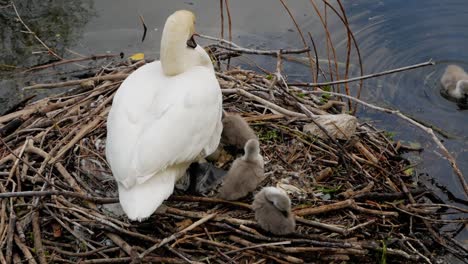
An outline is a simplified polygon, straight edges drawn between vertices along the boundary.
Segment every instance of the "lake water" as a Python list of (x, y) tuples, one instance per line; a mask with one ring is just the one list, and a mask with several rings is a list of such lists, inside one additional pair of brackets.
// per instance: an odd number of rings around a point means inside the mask
[[(422, 62), (432, 58), (439, 65), (414, 70), (365, 81), (362, 97), (366, 101), (390, 108), (397, 108), (419, 120), (435, 125), (451, 135), (451, 139), (445, 139), (444, 144), (455, 157), (461, 170), (468, 175), (468, 111), (462, 111), (453, 103), (442, 98), (439, 93), (439, 79), (447, 63), (456, 63), (468, 70), (468, 3), (464, 0), (387, 0), (383, 1), (367, 0), (344, 1), (350, 24), (361, 49), (365, 73), (372, 73)], [(73, 58), (81, 54), (86, 55), (124, 52), (126, 56), (142, 51), (147, 58), (157, 58), (162, 27), (167, 16), (176, 9), (191, 9), (197, 14), (197, 30), (201, 33), (216, 36), (220, 34), (219, 1), (163, 1), (145, 0), (129, 1), (121, 0), (43, 1), (20, 0), (14, 1), (22, 18), (40, 38), (66, 58)], [(30, 34), (25, 34), (21, 25), (15, 18), (13, 10), (6, 1), (0, 1), (0, 70), (0, 112), (24, 97), (19, 88), (33, 80), (48, 81), (67, 79), (70, 75), (59, 75), (52, 70), (32, 75), (9, 74), (7, 70), (13, 67), (26, 67), (45, 62), (51, 58)], [(239, 44), (263, 49), (303, 47), (293, 24), (279, 1), (258, 1), (239, 0), (230, 2), (232, 18), (233, 41)], [(450, 166), (427, 134), (403, 121), (392, 116), (360, 108), (358, 114), (363, 120), (370, 119), (377, 127), (394, 132), (395, 138), (419, 144), (426, 150), (421, 155), (413, 158), (418, 163), (417, 172), (422, 180), (434, 179), (436, 183), (447, 187), (455, 196), (463, 198), (463, 190)], [(321, 24), (309, 1), (286, 1), (304, 32), (311, 31), (317, 44), (320, 58), (326, 59), (325, 36)], [(329, 11), (329, 26), (340, 60), (345, 61), (346, 34), (339, 20)], [(298, 66), (286, 69), (291, 80), (310, 80), (305, 69)], [(141, 42), (142, 30), (138, 15), (142, 15), (148, 28), (146, 40)], [(261, 59), (261, 63), (274, 70), (274, 62)], [(458, 238), (463, 240), (468, 238), (464, 231)], [(76, 74), (84, 74), (77, 67)], [(354, 76), (359, 73), (353, 69)]]

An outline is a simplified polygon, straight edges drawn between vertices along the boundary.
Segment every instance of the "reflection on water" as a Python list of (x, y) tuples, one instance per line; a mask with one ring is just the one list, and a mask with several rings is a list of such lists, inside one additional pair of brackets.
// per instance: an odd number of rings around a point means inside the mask
[[(38, 37), (42, 40), (59, 55), (63, 56), (65, 49), (73, 45), (82, 34), (84, 26), (89, 20), (94, 13), (94, 9), (92, 0), (77, 1), (64, 1), (60, 0), (46, 1), (23, 0), (14, 2), (21, 18), (29, 27), (32, 31), (37, 33)], [(27, 67), (35, 65), (49, 61), (51, 58), (46, 49), (36, 40), (32, 34), (28, 34), (25, 29), (18, 20), (13, 8), (7, 7), (3, 7), (0, 13), (0, 51), (0, 63), (4, 67), (12, 66)]]
[[(429, 0), (423, 4), (419, 1), (382, 1), (378, 2), (366, 0), (355, 1), (348, 7), (351, 12), (351, 22), (354, 29), (362, 51), (366, 69), (377, 71), (418, 63), (433, 58), (438, 64), (434, 67), (428, 67), (388, 76), (374, 80), (368, 81), (364, 93), (364, 98), (388, 106), (395, 107), (419, 120), (432, 124), (444, 130), (455, 138), (445, 140), (445, 144), (454, 155), (461, 169), (467, 174), (468, 168), (468, 112), (459, 110), (456, 104), (443, 98), (440, 93), (440, 79), (447, 65), (454, 63), (468, 69), (468, 53), (466, 49), (468, 40), (468, 32), (465, 27), (468, 23), (468, 7), (466, 1), (462, 0), (441, 1)], [(427, 150), (423, 154), (423, 161), (424, 171), (428, 171), (431, 176), (435, 176), (442, 184), (449, 186), (459, 197), (463, 197), (463, 191), (449, 165), (446, 161), (440, 160), (440, 154), (433, 146), (428, 137), (421, 137), (420, 141)], [(410, 129), (400, 131), (400, 136), (409, 140), (414, 140), (414, 132), (420, 132)], [(389, 123), (383, 126), (391, 130), (394, 124)]]
[[(454, 137), (445, 140), (446, 146), (454, 155), (462, 171), (468, 175), (468, 111), (459, 111), (457, 105), (441, 97), (439, 80), (447, 64), (456, 63), (468, 70), (468, 29), (468, 6), (465, 0), (386, 0), (380, 1), (366, 0), (343, 1), (350, 23), (361, 49), (366, 74), (423, 62), (433, 58), (439, 65), (414, 70), (365, 81), (363, 99), (386, 107), (397, 108), (413, 117), (441, 128)], [(127, 55), (137, 52), (143, 52), (150, 58), (157, 57), (161, 30), (167, 15), (178, 9), (190, 9), (198, 13), (197, 30), (205, 34), (219, 35), (219, 7), (217, 1), (162, 1), (140, 0), (129, 2), (125, 0), (45, 1), (22, 0), (17, 2), (18, 10), (25, 21), (44, 40), (62, 54), (66, 48), (88, 55), (108, 52), (115, 53), (122, 51)], [(287, 14), (279, 3), (273, 4), (268, 0), (247, 1), (249, 0), (231, 1), (234, 41), (243, 45), (264, 48), (296, 48), (302, 45)], [(370, 111), (360, 111), (360, 117), (373, 117), (377, 126), (396, 132), (397, 138), (419, 143), (425, 148), (418, 171), (427, 174), (448, 187), (456, 196), (463, 197), (463, 192), (451, 168), (426, 134), (394, 117)], [(0, 49), (8, 51), (0, 53), (0, 64), (28, 66), (43, 62), (47, 56), (43, 54), (31, 56), (31, 52), (43, 50), (31, 36), (20, 32), (22, 28), (15, 19), (11, 9), (0, 9)], [(326, 58), (325, 36), (318, 18), (307, 0), (287, 1), (290, 8), (304, 31), (311, 31), (317, 43), (320, 57)], [(345, 61), (346, 36), (339, 20), (329, 15), (330, 32), (339, 52), (339, 61)], [(308, 70), (300, 66), (288, 66), (287, 71), (292, 79), (309, 80)], [(137, 17), (142, 14), (149, 29), (146, 41), (141, 43), (142, 29)], [(6, 99), (18, 93), (0, 87), (0, 98)], [(15, 87), (22, 85), (21, 81), (15, 79), (6, 81)], [(261, 61), (265, 67), (274, 70), (274, 62)]]
[[(30, 79), (34, 79), (35, 81), (46, 80), (51, 76), (58, 77), (55, 75), (50, 74), (46, 78), (42, 78), (19, 75), (9, 75), (8, 72), (17, 68), (29, 67), (49, 62), (58, 59), (47, 52), (47, 49), (36, 40), (33, 34), (28, 33), (18, 19), (14, 9), (9, 5), (9, 1), (0, 2), (0, 113), (16, 102), (21, 100), (22, 95), (19, 88), (21, 86)], [(20, 1), (15, 1), (15, 5), (22, 20), (27, 24), (31, 31), (36, 33), (41, 40), (61, 57), (65, 56), (67, 49), (73, 47), (77, 41), (81, 38), (84, 27), (95, 13), (92, 0), (72, 1), (53, 0), (47, 1), (22, 0)]]

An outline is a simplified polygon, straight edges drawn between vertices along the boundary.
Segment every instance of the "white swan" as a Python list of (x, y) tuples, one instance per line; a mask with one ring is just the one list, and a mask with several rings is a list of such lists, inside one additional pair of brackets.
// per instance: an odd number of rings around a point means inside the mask
[(443, 91), (448, 98), (453, 100), (458, 101), (466, 100), (468, 96), (468, 74), (460, 67), (456, 65), (448, 65), (441, 79), (441, 83), (443, 87)]
[(192, 38), (195, 31), (195, 15), (189, 11), (181, 10), (169, 16), (165, 24), (161, 40), (160, 61), (146, 64), (134, 72), (123, 82), (115, 95), (107, 121), (106, 156), (118, 185), (120, 204), (130, 220), (140, 221), (148, 217), (172, 194), (175, 183), (184, 174), (191, 163), (212, 153), (218, 146), (222, 130), (222, 94), (210, 58), (203, 48), (197, 45)]

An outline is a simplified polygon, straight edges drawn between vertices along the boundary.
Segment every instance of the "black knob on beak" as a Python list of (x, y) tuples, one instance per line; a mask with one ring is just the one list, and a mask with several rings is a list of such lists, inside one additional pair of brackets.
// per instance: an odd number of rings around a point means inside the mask
[(188, 38), (186, 45), (187, 43), (187, 46), (193, 49), (195, 49), (197, 45), (194, 39), (194, 38), (193, 34), (190, 38), (189, 40)]

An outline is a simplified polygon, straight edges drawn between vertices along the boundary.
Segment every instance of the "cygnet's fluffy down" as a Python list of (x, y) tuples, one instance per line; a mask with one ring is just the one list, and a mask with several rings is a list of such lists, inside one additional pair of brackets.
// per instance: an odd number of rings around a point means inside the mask
[(244, 148), (245, 154), (241, 157), (235, 160), (223, 181), (221, 188), (219, 189), (218, 198), (229, 200), (236, 200), (246, 196), (249, 193), (255, 190), (259, 184), (265, 179), (264, 170), (264, 162), (263, 158), (260, 154), (259, 142), (255, 139), (249, 139)]
[(293, 233), (295, 230), (295, 220), (294, 216), (291, 212), (291, 203), (289, 197), (283, 190), (273, 187), (266, 187), (256, 194), (253, 202), (252, 207), (255, 212), (255, 218), (261, 228), (274, 234), (279, 235), (283, 235)]
[(448, 65), (441, 79), (441, 83), (443, 87), (443, 93), (451, 99), (457, 101), (466, 99), (468, 96), (468, 74), (460, 67), (456, 65)]
[(239, 149), (243, 149), (246, 143), (249, 139), (254, 139), (258, 140), (258, 139), (254, 132), (243, 118), (239, 115), (235, 114), (236, 115), (226, 115), (222, 120), (223, 125), (223, 129), (221, 137), (221, 141), (223, 144), (235, 146)]

